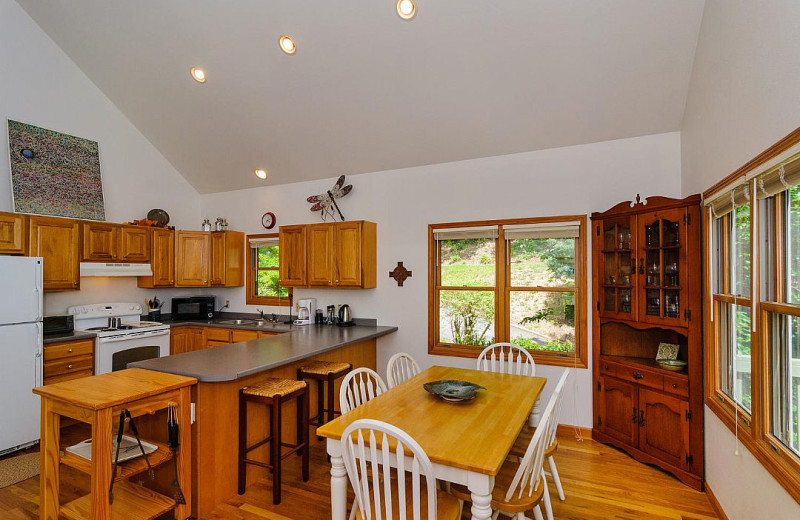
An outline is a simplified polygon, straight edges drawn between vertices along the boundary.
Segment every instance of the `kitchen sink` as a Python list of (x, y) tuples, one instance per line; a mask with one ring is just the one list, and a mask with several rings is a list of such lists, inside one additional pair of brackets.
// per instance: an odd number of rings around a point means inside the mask
[(264, 322), (259, 320), (241, 319), (232, 319), (228, 320), (217, 320), (216, 323), (223, 324), (243, 325), (258, 326), (263, 325)]

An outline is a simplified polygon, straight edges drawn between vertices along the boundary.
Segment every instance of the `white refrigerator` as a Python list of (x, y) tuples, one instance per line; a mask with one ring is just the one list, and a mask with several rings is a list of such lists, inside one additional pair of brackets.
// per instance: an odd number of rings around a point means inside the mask
[(0, 455), (25, 447), (38, 441), (40, 437), (40, 398), (32, 393), (32, 388), (42, 385), (43, 372), (42, 359), (42, 317), (43, 313), (42, 258), (0, 256), (0, 355)]

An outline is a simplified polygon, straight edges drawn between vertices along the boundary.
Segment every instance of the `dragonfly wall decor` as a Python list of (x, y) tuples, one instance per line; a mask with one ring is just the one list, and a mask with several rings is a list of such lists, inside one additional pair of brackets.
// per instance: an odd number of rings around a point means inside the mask
[(352, 189), (352, 185), (344, 185), (345, 180), (345, 176), (341, 175), (331, 189), (322, 194), (308, 197), (307, 201), (312, 204), (310, 211), (320, 211), (323, 222), (327, 220), (329, 216), (335, 220), (337, 212), (343, 222), (345, 219), (336, 201), (336, 199), (346, 196)]

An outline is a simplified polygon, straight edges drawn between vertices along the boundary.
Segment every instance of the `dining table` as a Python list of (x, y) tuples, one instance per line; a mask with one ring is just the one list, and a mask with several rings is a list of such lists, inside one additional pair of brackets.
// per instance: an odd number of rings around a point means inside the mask
[[(331, 503), (333, 520), (345, 520), (347, 516), (347, 501), (348, 479), (343, 459), (342, 444), (342, 433), (348, 425), (359, 419), (380, 420), (400, 428), (419, 443), (433, 464), (435, 476), (438, 480), (467, 486), (472, 497), (471, 517), (476, 520), (488, 520), (492, 517), (491, 498), (496, 476), (499, 472), (546, 382), (545, 378), (440, 366), (433, 366), (317, 429), (317, 434), (326, 438), (326, 445), (331, 464)], [(429, 393), (424, 388), (422, 384), (441, 380), (467, 381), (483, 387), (472, 400), (451, 402)]]

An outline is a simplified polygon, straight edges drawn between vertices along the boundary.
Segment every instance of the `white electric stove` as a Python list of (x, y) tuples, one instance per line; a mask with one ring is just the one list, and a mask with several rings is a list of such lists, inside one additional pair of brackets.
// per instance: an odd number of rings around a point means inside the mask
[[(128, 303), (104, 303), (69, 307), (66, 312), (74, 316), (74, 326), (75, 330), (95, 333), (95, 375), (125, 369), (128, 363), (169, 355), (170, 347), (170, 326), (155, 322), (141, 321), (142, 304)], [(120, 318), (121, 324), (115, 327), (109, 327), (109, 318)]]

